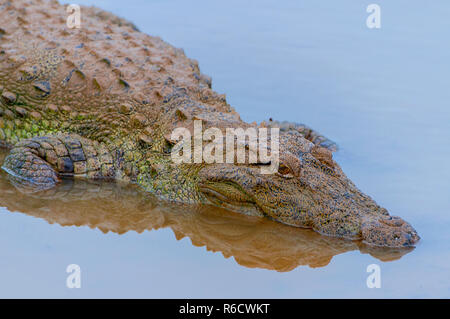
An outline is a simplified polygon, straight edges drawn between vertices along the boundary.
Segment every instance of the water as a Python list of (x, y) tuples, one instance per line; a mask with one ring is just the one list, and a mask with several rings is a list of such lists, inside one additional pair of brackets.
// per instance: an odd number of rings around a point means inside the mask
[[(285, 226), (209, 209), (190, 210), (159, 206), (134, 190), (124, 191), (111, 186), (70, 184), (46, 197), (21, 195), (1, 176), (0, 211), (0, 297), (351, 297), (450, 297), (450, 240), (449, 157), (450, 119), (449, 102), (450, 4), (446, 1), (376, 1), (381, 7), (382, 29), (369, 29), (365, 26), (367, 1), (231, 1), (196, 1), (194, 5), (185, 1), (128, 1), (126, 6), (120, 1), (94, 1), (96, 5), (132, 20), (142, 31), (161, 37), (199, 61), (202, 72), (212, 76), (214, 90), (227, 94), (227, 99), (247, 121), (273, 119), (303, 122), (336, 141), (341, 148), (334, 156), (346, 173), (359, 187), (392, 213), (414, 224), (422, 239), (416, 249), (402, 256), (389, 252), (371, 252), (352, 243), (321, 237), (309, 231), (294, 232)], [(74, 263), (80, 265), (82, 272), (82, 289), (66, 289), (66, 266)], [(381, 266), (381, 289), (368, 289), (366, 267), (374, 263)], [(100, 200), (86, 200), (81, 206), (77, 189), (82, 199), (87, 192), (105, 194)], [(116, 212), (116, 218), (109, 218), (108, 211)], [(86, 0), (79, 4), (95, 4)]]

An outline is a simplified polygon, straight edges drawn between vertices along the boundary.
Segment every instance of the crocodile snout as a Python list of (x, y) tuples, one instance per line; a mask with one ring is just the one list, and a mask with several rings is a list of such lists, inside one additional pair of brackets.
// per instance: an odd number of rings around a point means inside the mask
[(361, 229), (363, 242), (367, 244), (376, 246), (399, 247), (407, 247), (414, 246), (420, 239), (415, 229), (410, 224), (399, 217), (395, 216), (384, 216), (374, 217), (370, 216), (363, 220)]

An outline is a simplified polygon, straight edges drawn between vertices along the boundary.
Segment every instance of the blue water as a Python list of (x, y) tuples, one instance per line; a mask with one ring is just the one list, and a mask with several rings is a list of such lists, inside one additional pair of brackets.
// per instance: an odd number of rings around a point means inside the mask
[[(423, 239), (415, 250), (396, 261), (384, 263), (357, 250), (335, 256), (328, 266), (314, 269), (302, 266), (288, 272), (246, 268), (237, 264), (233, 259), (193, 246), (187, 237), (178, 242), (170, 229), (120, 235), (102, 232), (85, 227), (64, 227), (22, 214), (12, 213), (0, 207), (0, 297), (277, 297), (288, 298), (311, 297), (372, 297), (376, 298), (407, 297), (450, 297), (450, 165), (450, 79), (450, 2), (445, 0), (427, 1), (375, 1), (381, 8), (381, 29), (368, 29), (366, 7), (371, 1), (340, 0), (300, 1), (210, 1), (99, 1), (77, 0), (81, 4), (94, 4), (131, 20), (144, 32), (161, 37), (199, 61), (202, 72), (212, 76), (214, 90), (227, 94), (227, 101), (248, 121), (274, 119), (297, 121), (307, 124), (337, 142), (341, 149), (334, 156), (346, 173), (362, 190), (395, 215), (401, 216), (416, 228)], [(82, 289), (66, 289), (66, 266), (74, 262), (82, 267)], [(366, 285), (366, 266), (373, 263), (381, 266), (382, 288), (370, 290)]]

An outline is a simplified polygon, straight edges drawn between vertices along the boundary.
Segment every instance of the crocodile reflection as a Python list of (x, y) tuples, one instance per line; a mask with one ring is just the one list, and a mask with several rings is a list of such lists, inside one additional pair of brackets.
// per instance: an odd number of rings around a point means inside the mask
[(178, 240), (188, 236), (194, 246), (205, 246), (208, 251), (221, 252), (225, 258), (233, 257), (238, 264), (251, 268), (261, 268), (283, 272), (290, 271), (301, 265), (312, 267), (323, 267), (329, 264), (333, 256), (355, 250), (370, 254), (381, 261), (389, 261), (399, 259), (413, 248), (396, 249), (366, 246), (360, 242), (322, 236), (310, 230), (294, 228), (265, 219), (238, 214), (214, 207), (168, 204), (142, 193), (134, 187), (120, 185), (113, 183), (97, 183), (75, 180), (67, 180), (54, 189), (38, 193), (27, 193), (23, 187), (17, 189), (3, 172), (0, 176), (0, 206), (5, 207), (12, 212), (18, 212), (44, 219), (51, 224), (56, 223), (62, 226), (87, 226), (98, 229), (105, 233), (110, 232), (121, 234), (131, 231), (141, 232), (170, 227)]

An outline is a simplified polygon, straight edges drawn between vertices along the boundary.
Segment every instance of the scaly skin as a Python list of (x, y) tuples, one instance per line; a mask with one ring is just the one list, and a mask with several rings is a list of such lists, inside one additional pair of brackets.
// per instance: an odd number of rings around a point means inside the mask
[(156, 38), (141, 33), (132, 24), (99, 9), (82, 7), (82, 29), (67, 29), (65, 7), (54, 1), (0, 1), (0, 143), (13, 148), (2, 167), (16, 178), (41, 188), (51, 188), (63, 177), (121, 180), (134, 183), (166, 200), (190, 203), (211, 203), (244, 213), (268, 217), (289, 225), (310, 228), (327, 235), (361, 240), (372, 245), (399, 247), (414, 245), (419, 239), (415, 230), (401, 218), (389, 216), (387, 211), (357, 189), (332, 158), (333, 144), (305, 126), (271, 121), (260, 126), (281, 127), (280, 144), (280, 169), (277, 174), (261, 175), (258, 165), (242, 164), (174, 164), (169, 154), (174, 143), (169, 134), (177, 127), (192, 128), (194, 120), (201, 120), (204, 128), (251, 127), (256, 125), (243, 122), (224, 97), (211, 90), (211, 80), (200, 72), (197, 62), (186, 57), (183, 52)]

